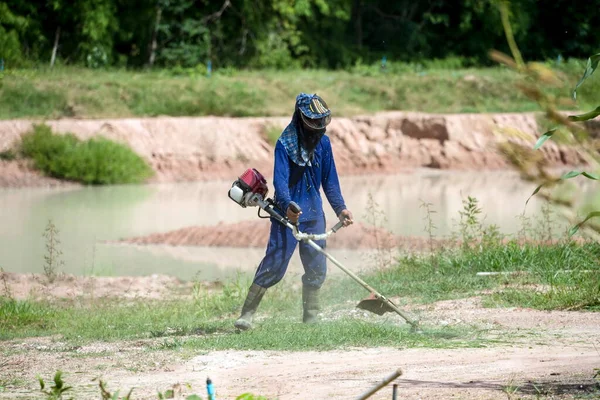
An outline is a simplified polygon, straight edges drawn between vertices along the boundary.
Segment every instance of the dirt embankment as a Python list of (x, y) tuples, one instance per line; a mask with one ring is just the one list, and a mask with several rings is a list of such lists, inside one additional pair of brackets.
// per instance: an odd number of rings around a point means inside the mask
[[(349, 118), (335, 118), (328, 129), (340, 174), (384, 173), (419, 167), (446, 169), (500, 169), (509, 166), (498, 150), (496, 144), (509, 138), (532, 145), (540, 132), (534, 113), (492, 114), (429, 114), (409, 112), (387, 112), (379, 114)], [(230, 179), (249, 167), (257, 168), (267, 175), (271, 174), (273, 147), (268, 138), (268, 133), (279, 131), (289, 123), (290, 118), (159, 117), (138, 119), (87, 120), (67, 119), (44, 121), (57, 132), (71, 132), (83, 139), (99, 135), (128, 144), (151, 164), (156, 173), (153, 181), (164, 182), (202, 180), (225, 178)], [(48, 185), (56, 182), (33, 178), (30, 170), (14, 161), (4, 161), (0, 166), (0, 186)], [(581, 164), (583, 160), (575, 150), (549, 142), (541, 149), (551, 167)], [(30, 129), (34, 121), (18, 120), (0, 121), (0, 152), (13, 147), (23, 133)], [(521, 139), (514, 138), (517, 131), (521, 132)]]

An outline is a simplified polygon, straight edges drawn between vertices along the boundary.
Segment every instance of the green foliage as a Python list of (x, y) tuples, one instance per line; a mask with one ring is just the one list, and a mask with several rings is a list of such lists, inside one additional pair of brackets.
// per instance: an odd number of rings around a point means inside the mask
[(480, 238), (483, 231), (483, 225), (479, 218), (482, 211), (478, 204), (478, 200), (474, 197), (468, 196), (467, 199), (463, 199), (462, 203), (463, 205), (463, 209), (459, 211), (460, 218), (459, 223), (459, 232), (463, 247), (467, 248), (473, 245), (476, 239)]
[[(423, 64), (429, 59), (451, 60), (455, 67), (465, 62), (484, 66), (488, 61), (486, 55), (490, 48), (505, 48), (500, 16), (495, 2), (481, 0), (418, 2), (407, 0), (391, 1), (377, 0), (272, 0), (257, 2), (245, 0), (215, 1), (162, 0), (154, 1), (83, 0), (71, 2), (65, 0), (41, 1), (6, 0), (0, 3), (0, 54), (12, 67), (28, 62), (47, 64), (54, 46), (54, 39), (58, 37), (58, 62), (98, 68), (105, 64), (138, 67), (153, 65), (191, 67), (211, 60), (216, 67), (294, 68), (299, 67), (334, 68), (352, 68), (360, 59), (367, 66), (385, 57), (392, 62), (410, 61)], [(523, 56), (543, 60), (587, 56), (597, 49), (595, 14), (588, 11), (599, 7), (597, 0), (583, 4), (566, 0), (558, 0), (546, 5), (534, 0), (513, 2), (510, 12), (512, 30), (517, 41), (523, 44)], [(556, 32), (577, 33), (557, 36)]]
[(576, 84), (572, 95), (574, 100), (576, 100), (577, 94), (577, 90), (581, 84), (591, 76), (595, 71), (600, 61), (600, 52), (588, 58), (587, 64), (583, 75), (580, 80)]
[(10, 149), (5, 150), (1, 151), (0, 152), (0, 160), (11, 161), (11, 160), (15, 160), (17, 157), (17, 156), (14, 150)]
[(236, 396), (236, 400), (268, 400), (268, 398), (263, 396), (257, 396), (251, 393), (245, 393), (241, 395), (237, 397)]
[(41, 377), (37, 377), (40, 385), (40, 391), (45, 394), (48, 400), (58, 400), (63, 399), (63, 394), (73, 388), (70, 386), (66, 386), (62, 378), (62, 373), (59, 369), (55, 375), (53, 381), (53, 385), (46, 389), (46, 385), (44, 381)]
[(27, 27), (27, 19), (12, 12), (6, 2), (0, 2), (0, 59), (3, 59), (5, 66), (13, 68), (22, 65), (23, 61), (23, 58), (20, 35)]
[(19, 41), (18, 33), (14, 30), (8, 31), (0, 25), (0, 58), (4, 58), (4, 63), (9, 66), (18, 66), (22, 60), (21, 45)]
[(104, 184), (137, 183), (142, 182), (151, 175), (151, 170), (145, 161), (125, 145), (111, 141), (102, 137), (95, 137), (82, 142), (73, 134), (58, 135), (53, 133), (48, 125), (35, 125), (32, 131), (22, 136), (21, 151), (24, 156), (33, 159), (36, 168), (53, 177), (81, 182), (87, 184)]
[[(497, 51), (490, 51), (491, 58), (510, 67), (519, 73), (522, 79), (516, 86), (530, 99), (543, 109), (548, 120), (558, 125), (558, 126), (541, 135), (533, 149), (538, 150), (545, 142), (557, 132), (571, 144), (577, 147), (589, 168), (597, 170), (600, 166), (600, 157), (598, 156), (596, 139), (592, 137), (585, 127), (577, 124), (577, 122), (585, 122), (600, 115), (600, 106), (589, 112), (583, 114), (566, 117), (561, 113), (560, 108), (564, 103), (564, 99), (551, 94), (549, 88), (559, 86), (562, 80), (558, 73), (545, 65), (534, 62), (525, 63), (513, 33), (513, 27), (510, 20), (511, 14), (511, 3), (507, 1), (496, 3), (501, 14), (503, 27), (512, 57)], [(509, 161), (519, 168), (526, 179), (538, 183), (536, 188), (525, 204), (536, 194), (542, 195), (550, 202), (561, 207), (561, 211), (572, 223), (577, 217), (574, 211), (573, 196), (566, 200), (559, 195), (551, 193), (541, 193), (542, 186), (555, 186), (558, 182), (581, 175), (589, 179), (596, 180), (600, 179), (596, 173), (571, 171), (558, 178), (552, 177), (545, 169), (543, 163), (534, 161), (535, 156), (528, 155), (529, 162), (521, 160), (513, 156), (509, 156)], [(600, 52), (588, 58), (583, 75), (572, 90), (572, 98), (576, 101), (578, 88), (594, 73), (600, 61)], [(578, 232), (585, 223), (592, 218), (600, 216), (600, 211), (592, 211), (582, 220), (574, 225), (569, 231), (570, 236)], [(600, 230), (597, 226), (590, 224), (588, 234), (597, 237)], [(508, 156), (511, 152), (505, 152)]]
[(133, 391), (132, 387), (129, 392), (123, 397), (119, 397), (119, 391), (117, 390), (116, 392), (112, 393), (107, 389), (107, 386), (105, 382), (100, 379), (99, 381), (99, 385), (101, 396), (103, 400), (120, 400), (118, 399), (126, 400), (130, 400)]

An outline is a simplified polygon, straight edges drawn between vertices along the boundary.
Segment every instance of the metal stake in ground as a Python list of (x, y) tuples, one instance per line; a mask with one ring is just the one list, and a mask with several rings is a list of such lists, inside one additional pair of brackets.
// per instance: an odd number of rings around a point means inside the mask
[(363, 400), (367, 399), (381, 389), (386, 386), (390, 383), (397, 378), (402, 375), (402, 371), (403, 370), (399, 369), (396, 371), (379, 383), (374, 387), (356, 399), (359, 400)]

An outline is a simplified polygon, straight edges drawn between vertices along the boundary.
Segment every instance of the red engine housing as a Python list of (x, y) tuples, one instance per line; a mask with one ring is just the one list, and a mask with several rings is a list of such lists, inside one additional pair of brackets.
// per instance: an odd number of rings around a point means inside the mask
[(250, 168), (245, 171), (233, 184), (229, 192), (229, 197), (243, 207), (258, 205), (257, 200), (264, 200), (267, 198), (268, 190), (267, 182), (263, 175), (254, 168)]
[(263, 199), (267, 197), (268, 189), (267, 181), (259, 171), (253, 168), (249, 168), (239, 178), (240, 181), (247, 185), (247, 188), (243, 188), (250, 192), (262, 195)]

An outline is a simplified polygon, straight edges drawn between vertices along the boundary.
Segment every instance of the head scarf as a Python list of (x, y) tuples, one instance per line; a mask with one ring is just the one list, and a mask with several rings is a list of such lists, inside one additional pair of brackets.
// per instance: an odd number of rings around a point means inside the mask
[[(283, 132), (279, 139), (283, 145), (291, 159), (297, 164), (302, 166), (311, 164), (315, 149), (326, 131), (326, 127), (329, 123), (331, 119), (331, 112), (324, 101), (317, 94), (309, 95), (301, 92), (296, 99), (295, 109), (292, 120)], [(303, 121), (308, 118), (315, 125), (321, 129), (312, 129)]]

